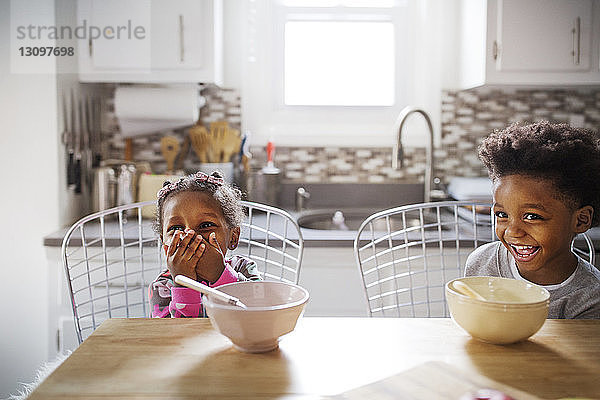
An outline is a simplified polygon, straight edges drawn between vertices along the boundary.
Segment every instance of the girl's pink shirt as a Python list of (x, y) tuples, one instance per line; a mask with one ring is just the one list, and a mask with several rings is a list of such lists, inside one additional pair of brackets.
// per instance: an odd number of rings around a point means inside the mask
[[(168, 309), (173, 317), (191, 317), (200, 315), (201, 307), (201, 293), (191, 288), (175, 286), (171, 288), (171, 296), (172, 298)], [(225, 268), (218, 280), (211, 284), (209, 282), (209, 287), (217, 287), (228, 283), (237, 282), (237, 275), (231, 266), (227, 263), (225, 263)]]

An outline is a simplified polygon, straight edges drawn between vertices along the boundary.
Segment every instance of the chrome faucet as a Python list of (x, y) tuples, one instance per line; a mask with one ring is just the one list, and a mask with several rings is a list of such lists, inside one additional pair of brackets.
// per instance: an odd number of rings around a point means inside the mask
[(305, 209), (310, 198), (310, 193), (303, 187), (298, 187), (296, 191), (295, 203), (296, 211), (301, 211)]
[(433, 127), (429, 116), (424, 110), (410, 106), (406, 106), (400, 113), (395, 124), (395, 130), (397, 133), (397, 140), (393, 148), (392, 159), (392, 168), (396, 170), (399, 166), (402, 167), (403, 163), (402, 134), (403, 127), (408, 116), (414, 113), (420, 113), (424, 118), (428, 126), (429, 136), (426, 148), (426, 162), (424, 184), (424, 202), (428, 202), (431, 201), (431, 193), (433, 166), (434, 161), (433, 150)]

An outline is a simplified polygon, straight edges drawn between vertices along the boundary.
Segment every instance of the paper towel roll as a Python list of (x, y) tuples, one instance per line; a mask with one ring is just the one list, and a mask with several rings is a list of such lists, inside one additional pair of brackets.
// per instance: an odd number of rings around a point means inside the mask
[(119, 121), (121, 132), (124, 137), (129, 137), (147, 134), (192, 125), (197, 122), (199, 115), (199, 110), (205, 103), (205, 99), (201, 97), (197, 86), (174, 87), (140, 87), (120, 86), (116, 88), (114, 101), (115, 113)]

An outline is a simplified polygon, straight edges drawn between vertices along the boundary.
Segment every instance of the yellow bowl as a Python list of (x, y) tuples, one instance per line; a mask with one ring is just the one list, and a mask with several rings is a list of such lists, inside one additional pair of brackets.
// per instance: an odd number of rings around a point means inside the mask
[(300, 286), (288, 283), (271, 281), (254, 281), (250, 282), (238, 282), (219, 286), (218, 290), (240, 299), (247, 307), (246, 309), (230, 305), (219, 299), (203, 295), (203, 302), (207, 313), (214, 327), (222, 334), (228, 337), (237, 349), (246, 352), (257, 353), (269, 351), (278, 347), (280, 337), (290, 332), (295, 328), (297, 320), (301, 315), (309, 297), (308, 291)]
[[(479, 340), (495, 344), (507, 344), (525, 340), (537, 332), (543, 325), (548, 315), (549, 301), (550, 294), (546, 289), (520, 280), (496, 277), (479, 276), (454, 279), (446, 284), (445, 293), (451, 316), (456, 323), (473, 337)], [(455, 281), (462, 281), (484, 297), (485, 301), (476, 299), (463, 294), (454, 287)]]

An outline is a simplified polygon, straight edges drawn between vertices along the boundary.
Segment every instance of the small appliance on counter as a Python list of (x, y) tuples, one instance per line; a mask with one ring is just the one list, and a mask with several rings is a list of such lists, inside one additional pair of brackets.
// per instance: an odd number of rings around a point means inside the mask
[[(465, 200), (473, 200), (491, 204), (493, 201), (493, 189), (491, 180), (487, 177), (455, 177), (450, 180), (447, 189), (448, 195), (452, 198), (460, 201)], [(486, 223), (491, 223), (492, 219), (490, 206), (477, 206), (475, 212), (479, 215), (477, 218), (479, 222)], [(466, 220), (473, 221), (473, 215), (472, 210), (461, 207), (458, 210), (459, 215)]]
[(447, 189), (448, 193), (453, 199), (461, 201), (464, 200), (471, 200), (492, 202), (492, 181), (487, 177), (455, 177), (450, 180)]
[(101, 162), (100, 166), (93, 169), (92, 178), (92, 212), (96, 212), (118, 206), (135, 202), (137, 196), (138, 186), (138, 179), (141, 174), (151, 169), (147, 162), (135, 162), (120, 160), (106, 160)]
[(259, 170), (252, 171), (249, 176), (248, 189), (248, 200), (256, 202), (276, 206), (280, 205), (281, 179), (281, 172), (279, 168), (275, 167), (273, 159), (275, 147), (272, 141), (269, 141), (266, 148), (267, 154), (267, 165)]

